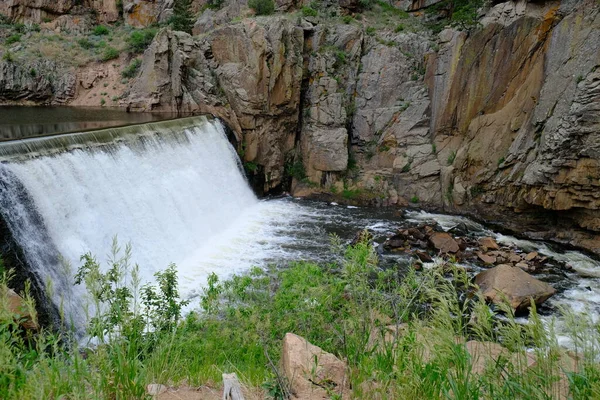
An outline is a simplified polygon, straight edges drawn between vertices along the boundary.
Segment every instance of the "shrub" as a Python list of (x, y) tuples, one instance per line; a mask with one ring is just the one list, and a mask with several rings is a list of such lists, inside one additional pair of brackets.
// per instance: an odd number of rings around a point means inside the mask
[(84, 49), (90, 49), (96, 47), (96, 45), (91, 41), (87, 38), (82, 38), (77, 41), (78, 45)]
[(224, 0), (208, 0), (206, 4), (207, 4), (207, 7), (211, 9), (216, 10), (221, 8), (224, 2)]
[(274, 13), (275, 8), (275, 4), (273, 0), (248, 0), (248, 6), (255, 11), (256, 15), (270, 15)]
[(156, 28), (145, 28), (147, 29), (137, 30), (131, 33), (127, 41), (128, 43), (129, 51), (133, 53), (143, 53), (150, 44), (154, 38), (157, 32)]
[(298, 180), (302, 180), (306, 178), (306, 171), (303, 162), (301, 158), (297, 158), (295, 161), (287, 163), (285, 167), (285, 171), (287, 175), (292, 177)]
[(405, 28), (403, 24), (398, 24), (400, 25), (397, 25), (394, 31), (397, 33), (401, 32), (405, 30)]
[(367, 34), (372, 36), (373, 35), (375, 34), (376, 30), (376, 28), (371, 26), (369, 27), (367, 27), (366, 32)]
[(303, 6), (302, 9), (302, 13), (304, 17), (315, 17), (318, 15), (318, 11), (314, 9), (309, 6)]
[(104, 106), (106, 103), (105, 99), (103, 98), (101, 98), (100, 103), (101, 106)]
[(107, 46), (109, 47), (106, 47), (100, 58), (102, 62), (103, 61), (107, 61), (118, 58), (120, 54), (118, 50), (113, 47)]
[(21, 39), (21, 35), (16, 33), (8, 37), (5, 41), (6, 45), (10, 45), (20, 41)]
[(419, 198), (415, 195), (411, 197), (411, 200), (410, 198), (411, 203), (417, 203), (419, 202)]
[(14, 56), (10, 51), (6, 51), (3, 55), (2, 59), (7, 62), (13, 62), (14, 60)]
[(103, 25), (97, 25), (93, 30), (93, 34), (97, 36), (101, 36), (108, 35), (110, 31), (109, 31), (108, 27), (107, 27)]
[(6, 16), (4, 14), (0, 14), (0, 25), (9, 25), (11, 24), (11, 20)]
[(31, 77), (35, 77), (37, 76), (37, 72), (35, 68), (31, 68), (29, 72)]
[(138, 70), (141, 65), (141, 60), (137, 59), (134, 59), (121, 73), (122, 77), (127, 78), (132, 78), (136, 75)]

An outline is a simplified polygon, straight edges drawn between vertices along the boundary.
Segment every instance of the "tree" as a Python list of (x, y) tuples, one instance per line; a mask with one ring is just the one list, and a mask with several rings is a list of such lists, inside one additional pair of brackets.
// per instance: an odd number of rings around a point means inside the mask
[(174, 30), (181, 31), (191, 34), (194, 23), (194, 17), (191, 11), (191, 0), (175, 0), (174, 4), (173, 13), (169, 20), (169, 24), (171, 25)]

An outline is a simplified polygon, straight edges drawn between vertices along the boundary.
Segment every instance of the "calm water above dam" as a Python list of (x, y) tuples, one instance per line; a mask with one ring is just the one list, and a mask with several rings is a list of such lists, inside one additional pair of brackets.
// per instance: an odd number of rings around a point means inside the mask
[(43, 135), (48, 135), (60, 133), (77, 132), (119, 126), (165, 120), (177, 117), (177, 115), (170, 113), (128, 113), (123, 110), (106, 108), (56, 107), (50, 107), (38, 106), (34, 107), (12, 106), (0, 106), (0, 140), (11, 140)]

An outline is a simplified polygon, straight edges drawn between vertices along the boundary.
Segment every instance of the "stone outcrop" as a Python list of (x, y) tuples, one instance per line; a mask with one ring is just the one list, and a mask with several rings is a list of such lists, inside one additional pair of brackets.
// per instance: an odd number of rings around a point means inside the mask
[(145, 52), (141, 71), (124, 103), (132, 110), (211, 113), (223, 119), (235, 132), (241, 143), (243, 137), (243, 160), (261, 165), (265, 179), (264, 190), (269, 190), (281, 184), (286, 153), (294, 148), (299, 110), (302, 67), (303, 31), (286, 18), (277, 17), (265, 21), (245, 20), (238, 24), (217, 29), (205, 37), (194, 38), (184, 33), (164, 30), (159, 33), (150, 48)]
[(59, 68), (55, 62), (48, 60), (38, 60), (26, 65), (5, 60), (0, 62), (0, 101), (9, 103), (9, 102), (58, 103), (64, 103), (72, 97), (76, 88), (76, 77), (73, 70)]
[(349, 383), (346, 364), (333, 355), (310, 343), (303, 338), (292, 333), (288, 333), (284, 336), (281, 363), (283, 371), (289, 383), (293, 398), (307, 400), (329, 399), (332, 394), (337, 394), (345, 398), (349, 393)]
[(519, 268), (506, 265), (500, 265), (489, 270), (484, 271), (478, 274), (475, 278), (475, 282), (479, 287), (484, 297), (489, 301), (498, 304), (508, 301), (511, 307), (516, 311), (523, 311), (530, 307), (532, 299), (538, 306), (557, 292), (556, 290), (546, 283), (542, 282), (528, 274)]
[(119, 17), (119, 11), (117, 5), (117, 0), (14, 0), (5, 0), (0, 3), (0, 13), (15, 22), (30, 23), (40, 23), (55, 19), (68, 14), (84, 16), (93, 10), (99, 22), (109, 23), (117, 21)]

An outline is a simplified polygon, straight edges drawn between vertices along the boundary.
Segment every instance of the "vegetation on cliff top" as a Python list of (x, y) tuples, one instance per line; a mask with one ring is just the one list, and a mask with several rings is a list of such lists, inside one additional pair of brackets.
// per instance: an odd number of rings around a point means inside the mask
[[(140, 286), (137, 269), (129, 264), (130, 249), (121, 252), (116, 246), (107, 272), (103, 273), (92, 255), (85, 255), (77, 278), (87, 286), (92, 298), (91, 307), (99, 313), (88, 322), (87, 334), (99, 341), (95, 348), (80, 347), (66, 336), (44, 331), (36, 335), (22, 331), (17, 322), (2, 309), (0, 328), (0, 397), (8, 399), (27, 398), (144, 398), (146, 384), (153, 382), (175, 385), (185, 382), (192, 386), (218, 383), (222, 372), (235, 371), (247, 385), (266, 387), (272, 396), (280, 398), (285, 382), (276, 378), (275, 361), (281, 356), (281, 340), (287, 331), (296, 333), (347, 361), (351, 385), (357, 398), (551, 399), (569, 391), (575, 399), (597, 398), (600, 393), (600, 369), (597, 363), (600, 341), (598, 326), (587, 317), (566, 312), (568, 334), (576, 349), (570, 356), (558, 346), (556, 334), (544, 327), (534, 308), (527, 324), (517, 323), (509, 307), (500, 307), (505, 317), (499, 318), (475, 292), (465, 271), (451, 264), (444, 264), (420, 273), (414, 271), (382, 270), (370, 245), (365, 242), (346, 248), (333, 241), (337, 261), (329, 264), (296, 263), (287, 268), (254, 269), (247, 274), (222, 282), (214, 275), (210, 276), (197, 310), (180, 320), (183, 303), (178, 299), (176, 274), (173, 265), (157, 276), (158, 286)], [(481, 342), (499, 342), (505, 347), (484, 365), (468, 353), (463, 343), (472, 339)], [(576, 360), (577, 370), (564, 368), (566, 359)], [(0, 295), (5, 296), (6, 273), (0, 284)], [(396, 334), (389, 336), (389, 327), (395, 327)], [(336, 399), (335, 387), (330, 395)]]

